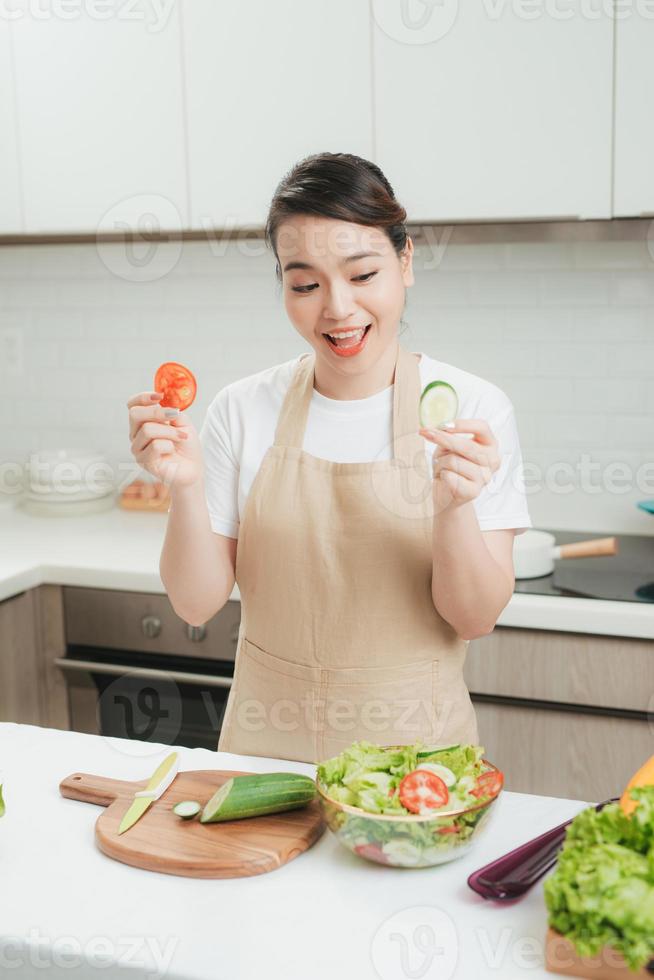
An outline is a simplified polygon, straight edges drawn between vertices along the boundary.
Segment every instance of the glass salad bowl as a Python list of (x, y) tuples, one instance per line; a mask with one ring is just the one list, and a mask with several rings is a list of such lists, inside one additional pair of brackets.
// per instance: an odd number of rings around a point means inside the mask
[[(464, 806), (457, 805), (456, 796), (452, 800), (453, 807), (445, 805), (428, 813), (424, 809), (419, 813), (379, 813), (370, 811), (330, 796), (326, 785), (321, 779), (321, 766), (315, 783), (327, 825), (344, 847), (363, 858), (385, 866), (423, 868), (443, 864), (466, 854), (488, 821), (494, 804), (501, 794), (503, 780), (502, 771), (483, 757), (479, 761), (480, 772), (488, 782), (489, 792), (471, 800)], [(390, 749), (403, 747), (386, 746)]]

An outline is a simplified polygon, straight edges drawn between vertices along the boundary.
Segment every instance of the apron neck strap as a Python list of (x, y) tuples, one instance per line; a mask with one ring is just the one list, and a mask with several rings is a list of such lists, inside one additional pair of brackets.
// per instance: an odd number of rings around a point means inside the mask
[[(419, 400), (421, 392), (421, 385), (418, 359), (399, 344), (393, 390), (393, 430), (394, 448), (393, 457), (411, 465), (424, 455), (424, 443), (418, 432), (419, 424)], [(314, 384), (315, 354), (311, 352), (301, 357), (293, 376), (281, 409), (275, 434), (274, 445), (279, 446), (302, 448), (303, 441)]]

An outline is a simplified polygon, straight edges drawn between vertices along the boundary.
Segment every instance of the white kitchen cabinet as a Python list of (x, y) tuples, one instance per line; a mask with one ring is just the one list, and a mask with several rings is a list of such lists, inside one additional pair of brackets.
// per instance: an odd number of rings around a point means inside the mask
[(568, 217), (599, 218), (611, 215), (612, 19), (604, 13), (592, 18), (566, 4), (563, 16), (549, 15), (547, 5), (462, 3), (420, 4), (390, 0), (372, 0), (376, 157), (414, 221), (501, 220)]
[(345, 0), (307, 3), (303, 0), (251, 0), (247, 3), (217, 3), (213, 0), (186, 0), (182, 5), (186, 79), (192, 228), (262, 225), (277, 183), (299, 159), (314, 152), (349, 152), (372, 158), (370, 31), (368, 3)]
[(639, 4), (627, 7), (628, 16), (618, 19), (616, 23), (615, 76), (615, 127), (614, 216), (654, 215), (654, 18), (642, 16), (639, 11)]
[(12, 20), (26, 231), (32, 233), (116, 232), (162, 228), (175, 230), (187, 222), (184, 135), (178, 4), (108, 4), (77, 5), (19, 5), (22, 15)]
[(0, 131), (2, 135), (2, 151), (0, 155), (0, 236), (24, 231), (22, 207), (18, 147), (18, 135), (15, 105), (15, 94), (13, 64), (10, 35), (11, 25), (5, 18), (0, 18)]

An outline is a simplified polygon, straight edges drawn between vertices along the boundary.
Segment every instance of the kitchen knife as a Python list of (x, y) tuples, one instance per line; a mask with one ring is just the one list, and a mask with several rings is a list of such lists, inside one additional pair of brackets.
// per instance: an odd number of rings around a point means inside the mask
[(178, 771), (179, 757), (177, 752), (173, 752), (160, 764), (151, 777), (145, 789), (135, 793), (133, 801), (120, 823), (118, 834), (122, 834), (136, 823), (154, 801), (160, 797), (173, 781)]

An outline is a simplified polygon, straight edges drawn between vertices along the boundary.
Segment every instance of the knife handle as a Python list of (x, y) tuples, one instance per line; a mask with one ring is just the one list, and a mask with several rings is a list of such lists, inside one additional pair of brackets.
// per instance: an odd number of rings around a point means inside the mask
[(62, 780), (59, 785), (60, 794), (67, 798), (96, 804), (102, 806), (108, 806), (119, 797), (132, 798), (137, 790), (144, 788), (147, 783), (147, 780), (135, 781), (118, 780), (87, 773), (74, 773)]

